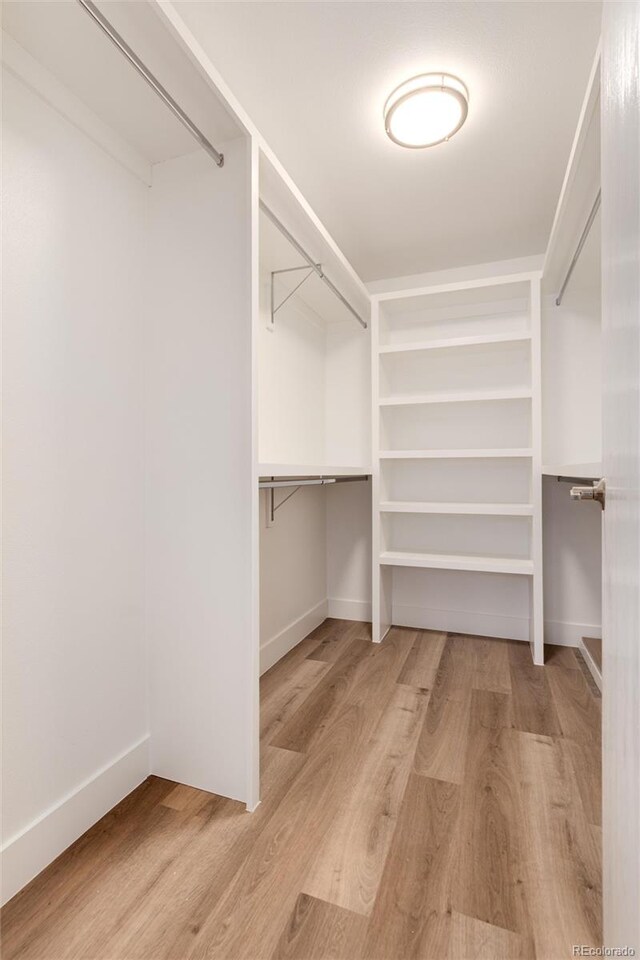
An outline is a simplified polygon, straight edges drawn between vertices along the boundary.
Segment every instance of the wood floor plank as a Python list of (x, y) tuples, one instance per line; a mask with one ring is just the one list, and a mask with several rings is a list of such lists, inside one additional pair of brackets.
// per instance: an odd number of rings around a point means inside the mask
[(342, 697), (352, 684), (360, 669), (364, 659), (372, 646), (370, 642), (360, 638), (354, 638), (347, 645), (335, 662), (298, 709), (293, 714), (271, 741), (272, 745), (285, 749), (301, 752), (306, 752), (315, 740), (319, 738), (337, 706), (341, 703)]
[(271, 695), (273, 691), (277, 691), (294, 666), (305, 659), (317, 647), (320, 640), (327, 634), (335, 630), (333, 621), (326, 620), (304, 638), (263, 674), (260, 678), (260, 691), (261, 701)]
[(358, 638), (371, 641), (371, 624), (364, 622), (327, 619), (323, 625), (324, 629), (319, 639), (319, 643), (306, 656), (311, 659), (327, 662), (334, 662), (341, 654), (345, 642), (354, 638)]
[[(564, 650), (551, 657), (547, 668), (533, 668), (528, 645), (455, 635), (443, 640), (438, 667), (410, 629), (394, 628), (379, 646), (358, 637), (359, 629), (338, 621), (323, 624), (266, 674), (261, 683), (266, 734), (305, 751), (262, 744), (262, 804), (250, 815), (240, 803), (152, 777), (89, 831), (2, 910), (3, 957), (10, 960), (267, 960), (280, 957), (338, 960), (457, 960), (512, 957), (551, 960), (570, 955), (571, 943), (601, 944), (600, 703)], [(325, 637), (341, 632), (341, 639), (319, 647)], [(504, 649), (509, 658), (509, 685), (504, 670)], [(330, 661), (306, 659), (317, 650)], [(433, 671), (431, 688), (421, 685)]]
[[(142, 824), (127, 846), (120, 849), (115, 856), (100, 863), (98, 873), (74, 901), (73, 907), (60, 915), (55, 926), (49, 928), (20, 953), (22, 960), (50, 960), (63, 955), (76, 958), (90, 957), (97, 958), (105, 957), (105, 943), (110, 934), (129, 913), (148, 886), (153, 886), (180, 856), (197, 834), (205, 828), (206, 820), (200, 817), (186, 817), (181, 812), (159, 804), (151, 816)], [(101, 897), (95, 896), (99, 887)]]
[[(202, 921), (230, 884), (272, 816), (279, 809), (305, 760), (302, 755), (267, 746), (261, 753), (262, 802), (251, 815), (243, 804), (218, 797), (219, 807), (210, 811), (208, 820), (181, 852), (153, 882), (131, 890), (112, 912), (111, 922), (102, 926), (86, 944), (95, 960), (143, 960), (175, 960), (193, 939)], [(180, 951), (174, 950), (174, 942), (181, 939)]]
[(396, 687), (396, 680), (409, 648), (403, 637), (389, 635), (382, 645), (369, 644), (353, 682), (344, 686), (330, 717), (323, 719), (321, 733), (314, 741), (303, 766), (287, 796), (256, 841), (242, 866), (221, 898), (197, 924), (197, 935), (190, 934), (171, 945), (172, 955), (185, 960), (204, 960), (213, 956), (232, 957), (236, 960), (258, 960), (270, 957), (293, 909), (310, 863), (352, 787), (357, 761), (384, 711)]
[(437, 696), (429, 703), (415, 753), (414, 770), (417, 774), (431, 778), (459, 784), (463, 781), (468, 739), (471, 694), (464, 700), (448, 700)]
[(451, 919), (451, 932), (449, 946), (449, 960), (528, 960), (535, 956), (532, 941), (512, 932), (453, 911)]
[(564, 737), (555, 739), (562, 752), (565, 765), (564, 769), (567, 776), (573, 775), (576, 790), (586, 819), (589, 824), (600, 827), (602, 823), (602, 780), (599, 741), (589, 744), (579, 743)]
[(415, 637), (413, 645), (401, 672), (398, 678), (398, 683), (429, 689), (433, 687), (437, 671), (446, 641), (446, 633), (425, 630), (413, 631)]
[(544, 657), (545, 667), (550, 665), (564, 667), (568, 669), (579, 669), (579, 664), (576, 655), (575, 648), (571, 647), (551, 644), (544, 644)]
[(476, 666), (475, 647), (464, 637), (455, 635), (446, 639), (431, 691), (427, 712), (415, 754), (414, 771), (420, 775), (455, 783), (462, 783), (466, 754), (470, 701)]
[(354, 772), (353, 784), (334, 820), (330, 831), (325, 838), (302, 886), (303, 892), (354, 912), (367, 915), (371, 912), (387, 856), (428, 702), (428, 692), (422, 689), (398, 686), (393, 692), (387, 707)]
[(532, 927), (537, 957), (571, 957), (573, 944), (597, 945), (602, 944), (600, 855), (595, 831), (583, 818), (581, 806), (573, 792), (571, 774), (567, 771), (561, 749), (555, 739), (513, 731), (512, 738), (521, 786), (523, 808), (522, 831), (524, 878), (533, 921)]
[(470, 637), (476, 657), (473, 684), (475, 688), (500, 693), (511, 694), (512, 690), (509, 660), (509, 641), (486, 637)]
[(276, 738), (287, 721), (311, 693), (330, 668), (329, 663), (305, 658), (292, 663), (288, 671), (280, 674), (278, 683), (268, 688), (266, 693), (261, 695), (260, 724), (260, 736), (263, 743), (269, 744)]
[(368, 960), (379, 960), (447, 957), (450, 930), (451, 890), (456, 863), (455, 842), (460, 789), (457, 785), (422, 777), (412, 773), (409, 778), (400, 814), (372, 915), (362, 957)]
[(366, 918), (302, 893), (297, 899), (292, 913), (273, 953), (271, 960), (352, 960), (359, 955), (367, 929), (367, 922)]
[(526, 732), (549, 736), (560, 735), (560, 728), (546, 673), (547, 668), (533, 665), (529, 645), (525, 643), (514, 642), (509, 645), (509, 652), (514, 722), (516, 729)]
[(529, 933), (529, 921), (521, 879), (521, 853), (519, 836), (522, 813), (517, 772), (507, 743), (512, 724), (510, 696), (489, 691), (473, 690), (471, 699), (470, 728), (463, 786), (461, 790), (461, 808), (458, 832), (458, 853), (453, 907), (460, 913), (527, 937)]
[(578, 670), (568, 670), (560, 667), (550, 666), (545, 668), (553, 700), (555, 711), (559, 720), (560, 732), (566, 737), (591, 748), (601, 743), (601, 700), (592, 694), (582, 672)]
[(30, 953), (43, 956), (49, 942), (68, 913), (74, 911), (84, 899), (89, 900), (101, 871), (100, 865), (119, 858), (149, 821), (155, 817), (158, 805), (175, 786), (174, 782), (151, 776), (92, 827), (5, 906), (2, 910), (2, 950), (5, 960), (26, 957)]
[(473, 686), (476, 663), (475, 648), (468, 643), (466, 638), (460, 635), (454, 635), (447, 638), (438, 667), (431, 692), (432, 698), (465, 701), (468, 697), (469, 693)]

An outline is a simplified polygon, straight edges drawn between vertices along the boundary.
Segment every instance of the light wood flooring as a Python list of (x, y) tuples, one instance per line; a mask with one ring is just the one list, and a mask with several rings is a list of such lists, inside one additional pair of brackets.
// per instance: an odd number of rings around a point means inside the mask
[(240, 804), (152, 776), (11, 901), (3, 912), (3, 960), (165, 960), (291, 958), (298, 960), (447, 960), (556, 960), (572, 957), (572, 944), (601, 945), (600, 786), (600, 700), (592, 694), (572, 648), (549, 648), (546, 667), (532, 667), (528, 644), (394, 628), (380, 646), (370, 643), (368, 625), (329, 619), (262, 678), (263, 801), (252, 815)]

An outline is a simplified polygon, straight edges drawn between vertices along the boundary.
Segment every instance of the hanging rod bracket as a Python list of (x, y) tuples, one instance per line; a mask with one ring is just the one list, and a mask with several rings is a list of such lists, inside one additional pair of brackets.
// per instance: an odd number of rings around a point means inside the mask
[[(270, 317), (271, 329), (275, 328), (275, 315), (280, 309), (302, 286), (315, 272), (321, 277), (323, 276), (322, 267), (320, 263), (313, 265), (305, 265), (277, 270), (271, 272), (270, 307)], [(300, 271), (306, 271), (305, 275), (295, 287), (276, 305), (275, 284), (275, 278), (280, 275)]]
[[(273, 477), (259, 479), (259, 489), (268, 491), (267, 512), (267, 528), (274, 525), (276, 511), (304, 486), (315, 486), (369, 480), (370, 474), (348, 476), (322, 476), (302, 478), (291, 478), (287, 479)], [(295, 488), (277, 504), (275, 501), (275, 488)]]
[(353, 316), (364, 329), (368, 328), (368, 323), (359, 313), (340, 291), (324, 272), (321, 267), (316, 263), (293, 235), (289, 231), (261, 198), (258, 205), (260, 209), (307, 263)]

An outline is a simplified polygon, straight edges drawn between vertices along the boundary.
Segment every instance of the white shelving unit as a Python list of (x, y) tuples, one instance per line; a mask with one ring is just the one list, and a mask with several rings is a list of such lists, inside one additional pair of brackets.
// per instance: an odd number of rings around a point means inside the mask
[[(424, 626), (439, 629), (438, 617), (455, 618), (455, 611), (420, 606), (421, 582), (428, 597), (430, 582), (419, 577), (437, 576), (447, 596), (459, 600), (467, 620), (472, 597), (492, 591), (495, 604), (501, 600), (500, 577), (518, 578), (523, 605), (516, 617), (510, 607), (503, 621), (518, 623), (522, 638), (530, 641), (534, 663), (543, 663), (541, 512), (540, 291), (539, 272), (380, 294), (374, 297), (372, 323), (373, 452), (373, 638), (380, 642), (392, 623), (401, 623), (408, 589), (416, 593), (411, 610), (424, 610)], [(473, 587), (475, 574), (497, 576)], [(514, 584), (504, 592), (513, 602)], [(395, 602), (396, 594), (405, 597), (400, 605)]]

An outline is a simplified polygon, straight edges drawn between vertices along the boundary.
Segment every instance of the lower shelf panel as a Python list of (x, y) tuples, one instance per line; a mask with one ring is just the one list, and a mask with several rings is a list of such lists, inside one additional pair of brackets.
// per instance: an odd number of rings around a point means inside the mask
[(498, 558), (481, 556), (415, 553), (394, 551), (387, 551), (380, 554), (380, 563), (385, 566), (395, 566), (489, 572), (522, 575), (533, 575), (533, 561), (528, 559), (510, 558)]

